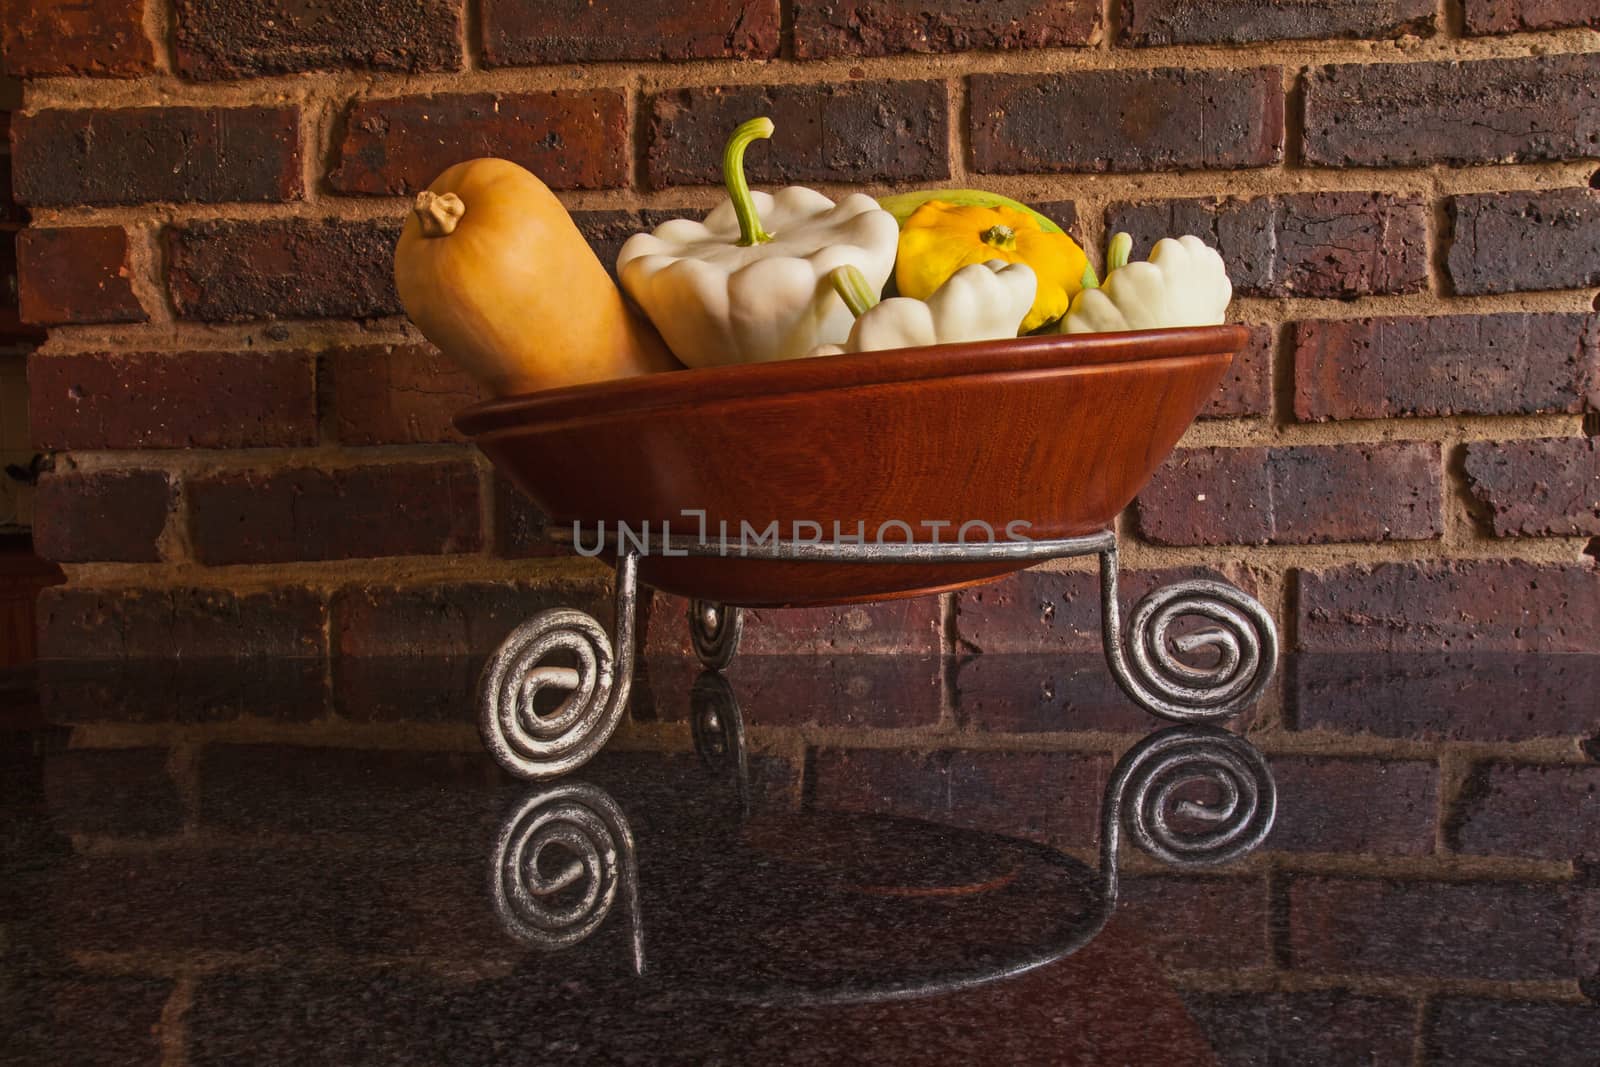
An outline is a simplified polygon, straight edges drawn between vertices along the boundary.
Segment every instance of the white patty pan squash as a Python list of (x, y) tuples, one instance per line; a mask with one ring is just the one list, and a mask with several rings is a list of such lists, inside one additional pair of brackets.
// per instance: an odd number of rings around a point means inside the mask
[(729, 140), (722, 164), (729, 197), (699, 222), (687, 219), (668, 220), (652, 233), (634, 235), (622, 247), (617, 264), (621, 285), (646, 313), (678, 359), (692, 368), (803, 357), (820, 344), (843, 342), (852, 328), (854, 317), (826, 280), (836, 267), (853, 266), (880, 292), (893, 270), (900, 230), (894, 217), (865, 194), (853, 194), (836, 203), (814, 190), (794, 185), (771, 195), (749, 191), (743, 172), (743, 154), (750, 141), (772, 135), (772, 121), (759, 117), (740, 126)]
[(844, 345), (820, 345), (811, 355), (830, 355), (987, 340), (1015, 338), (1036, 297), (1037, 280), (1034, 272), (1027, 264), (994, 260), (979, 264), (972, 264), (958, 270), (924, 301), (900, 296), (876, 303), (876, 290), (852, 267), (838, 268), (830, 279), (848, 306), (859, 315)]
[(1113, 240), (1107, 259), (1107, 276), (1099, 288), (1085, 288), (1075, 296), (1058, 332), (1072, 334), (1222, 324), (1233, 290), (1221, 256), (1194, 235), (1159, 240), (1145, 263), (1124, 263), (1132, 240), (1120, 233)]

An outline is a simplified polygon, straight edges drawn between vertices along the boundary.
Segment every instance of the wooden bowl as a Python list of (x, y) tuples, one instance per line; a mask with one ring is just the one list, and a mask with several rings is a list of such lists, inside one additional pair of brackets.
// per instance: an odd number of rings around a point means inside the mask
[[(666, 521), (675, 536), (699, 534), (698, 520), (683, 513), (704, 511), (711, 540), (724, 520), (736, 545), (741, 522), (760, 532), (776, 521), (786, 537), (796, 522), (818, 524), (823, 539), (864, 526), (869, 542), (885, 522), (906, 523), (917, 537), (948, 542), (962, 523), (985, 522), (1000, 539), (1013, 521), (1032, 539), (1070, 537), (1104, 530), (1147, 482), (1217, 386), (1249, 332), (1241, 326), (1218, 326), (1093, 335), (1045, 336), (686, 371), (558, 389), (483, 402), (458, 413), (454, 422), (560, 526), (626, 523), (636, 533), (648, 522), (653, 544)], [(1023, 562), (874, 564), (648, 556), (640, 560), (640, 580), (665, 591), (745, 606), (836, 604), (932, 592), (989, 580), (1026, 566)], [(894, 525), (881, 540), (906, 540), (904, 530)], [(975, 526), (966, 540), (984, 540)]]

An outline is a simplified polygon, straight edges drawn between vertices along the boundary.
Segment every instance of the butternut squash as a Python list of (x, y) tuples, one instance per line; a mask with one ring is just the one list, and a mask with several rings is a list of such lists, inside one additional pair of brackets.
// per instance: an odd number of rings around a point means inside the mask
[(678, 364), (647, 320), (634, 314), (560, 202), (536, 176), (512, 161), (483, 157), (451, 166), (417, 197), (395, 249), (395, 280), (404, 309), (425, 336), (500, 396), (679, 368)]

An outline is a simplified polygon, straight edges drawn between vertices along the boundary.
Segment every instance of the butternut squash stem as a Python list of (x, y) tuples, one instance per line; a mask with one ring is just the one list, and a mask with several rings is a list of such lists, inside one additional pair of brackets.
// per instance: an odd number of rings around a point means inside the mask
[(847, 264), (836, 268), (829, 272), (828, 280), (849, 309), (854, 317), (859, 318), (879, 303), (878, 294), (874, 292), (860, 269), (853, 265)]
[(746, 247), (769, 242), (773, 237), (763, 229), (745, 174), (743, 162), (746, 149), (753, 140), (770, 138), (776, 128), (769, 117), (759, 117), (747, 121), (735, 129), (725, 146), (722, 163), (724, 184), (734, 208), (740, 230), (739, 245)]
[(464, 202), (454, 193), (438, 194), (423, 189), (415, 198), (413, 209), (418, 219), (422, 234), (430, 238), (447, 236), (453, 232), (466, 210)]

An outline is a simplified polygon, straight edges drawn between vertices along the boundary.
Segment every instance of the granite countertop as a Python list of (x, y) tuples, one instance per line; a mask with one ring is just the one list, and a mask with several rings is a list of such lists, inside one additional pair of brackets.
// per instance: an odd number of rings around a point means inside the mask
[(721, 677), (676, 660), (647, 662), (629, 720), (600, 758), (568, 778), (537, 785), (510, 779), (483, 754), (470, 725), (472, 661), (148, 663), (46, 664), (35, 687), (9, 689), (0, 737), (0, 1062), (26, 1064), (928, 1063), (1254, 1064), (1593, 1063), (1600, 1035), (1600, 887), (1591, 861), (1600, 843), (1599, 661), (1555, 656), (1299, 657), (1284, 664), (1284, 681), (1236, 732), (1156, 724), (1122, 700), (1093, 658), (986, 656), (961, 661), (879, 658), (745, 657)]

